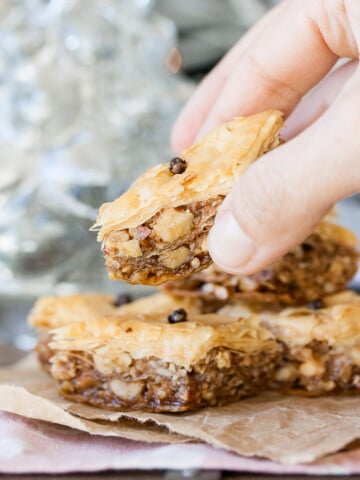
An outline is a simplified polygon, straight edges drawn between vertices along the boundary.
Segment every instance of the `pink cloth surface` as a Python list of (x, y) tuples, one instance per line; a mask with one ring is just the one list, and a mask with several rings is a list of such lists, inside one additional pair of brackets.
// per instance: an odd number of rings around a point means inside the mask
[(46, 473), (91, 472), (115, 469), (113, 470), (190, 469), (212, 469), (275, 474), (351, 474), (360, 473), (360, 449), (353, 450), (332, 455), (311, 464), (303, 465), (282, 465), (275, 462), (259, 459), (242, 457), (232, 453), (203, 444), (195, 443), (165, 445), (138, 442), (116, 438), (96, 436), (54, 424), (27, 419), (16, 415), (0, 412), (0, 473)]

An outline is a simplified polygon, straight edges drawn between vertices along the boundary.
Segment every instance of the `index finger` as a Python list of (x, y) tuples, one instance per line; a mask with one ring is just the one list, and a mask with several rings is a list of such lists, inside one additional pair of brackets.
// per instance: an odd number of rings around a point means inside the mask
[(272, 20), (284, 6), (284, 2), (281, 2), (263, 17), (248, 31), (243, 36), (230, 50), (222, 59), (204, 78), (197, 87), (195, 91), (181, 112), (173, 128), (172, 135), (172, 142), (173, 150), (178, 153), (191, 145), (193, 142), (197, 133), (201, 127), (222, 89), (232, 71), (235, 67), (239, 59), (249, 46), (262, 31)]
[[(201, 127), (200, 132), (192, 132), (196, 136), (201, 136), (216, 125), (238, 115), (246, 115), (270, 108), (274, 108), (284, 111), (287, 116), (306, 92), (316, 84), (331, 68), (339, 57), (358, 58), (358, 51), (349, 20), (351, 9), (359, 8), (357, 0), (349, 0), (344, 8), (344, 1), (336, 0), (324, 2), (309, 0), (291, 0), (284, 2), (284, 7), (263, 30), (241, 56), (235, 68), (224, 85)], [(188, 114), (196, 116), (196, 112), (192, 111)]]

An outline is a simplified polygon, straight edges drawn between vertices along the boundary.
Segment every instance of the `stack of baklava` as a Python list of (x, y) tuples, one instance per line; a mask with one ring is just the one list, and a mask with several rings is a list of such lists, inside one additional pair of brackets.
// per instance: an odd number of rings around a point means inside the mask
[(330, 216), (321, 222), (309, 238), (267, 269), (250, 276), (233, 276), (220, 271), (212, 263), (207, 247), (207, 236), (219, 206), (238, 178), (257, 158), (280, 144), (279, 133), (282, 126), (281, 112), (269, 111), (246, 118), (238, 118), (213, 130), (201, 141), (170, 162), (152, 168), (139, 177), (126, 193), (113, 202), (101, 206), (97, 227), (111, 278), (129, 282), (161, 286), (161, 292), (130, 302), (128, 297), (97, 294), (42, 298), (34, 305), (29, 322), (39, 330), (38, 354), (41, 364), (56, 380), (61, 394), (69, 399), (103, 408), (122, 410), (139, 409), (162, 412), (178, 412), (225, 404), (267, 389), (303, 394), (357, 393), (360, 389), (360, 297), (345, 288), (357, 269), (358, 257), (355, 234), (336, 224)]

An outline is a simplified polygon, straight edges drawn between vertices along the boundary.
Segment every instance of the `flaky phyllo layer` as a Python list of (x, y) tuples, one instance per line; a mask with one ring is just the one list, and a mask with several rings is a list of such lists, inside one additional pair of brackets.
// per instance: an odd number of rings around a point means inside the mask
[(167, 163), (151, 168), (138, 178), (128, 191), (116, 200), (101, 207), (95, 228), (99, 231), (98, 238), (102, 241), (107, 267), (112, 279), (123, 279), (130, 283), (160, 284), (168, 280), (183, 278), (208, 266), (211, 262), (206, 243), (208, 233), (213, 223), (217, 209), (238, 178), (253, 161), (279, 144), (279, 132), (282, 126), (282, 114), (277, 111), (268, 111), (246, 118), (239, 118), (222, 125), (205, 136), (203, 140), (181, 153), (180, 158), (185, 161), (186, 167), (182, 173), (172, 173)]
[[(67, 314), (49, 322), (60, 326), (41, 338), (38, 348), (40, 362), (58, 383), (60, 393), (69, 399), (101, 407), (123, 410), (136, 408), (155, 411), (187, 411), (207, 405), (220, 405), (257, 393), (266, 388), (302, 394), (322, 395), (334, 392), (359, 393), (360, 386), (360, 296), (349, 290), (340, 294), (325, 297), (305, 307), (284, 308), (254, 302), (236, 301), (213, 314), (201, 314), (203, 305), (190, 302), (188, 312), (181, 308), (181, 299), (172, 300), (169, 296), (158, 294), (116, 309), (116, 314), (97, 316), (95, 306), (89, 307), (88, 321), (79, 320), (77, 314), (80, 297), (86, 303), (87, 296), (77, 296), (77, 302), (71, 302), (66, 296)], [(43, 326), (41, 315), (36, 323)], [(61, 297), (56, 301), (59, 305), (63, 303)], [(141, 313), (145, 308), (148, 314)]]
[(179, 310), (172, 313), (147, 315), (133, 314), (111, 316), (65, 326), (51, 331), (40, 340), (38, 347), (39, 361), (58, 383), (59, 392), (68, 399), (100, 407), (118, 410), (138, 409), (162, 412), (177, 412), (193, 410), (201, 407), (220, 405), (235, 401), (263, 390), (272, 378), (280, 360), (281, 349), (270, 332), (260, 327), (257, 320), (252, 318), (242, 319), (213, 314), (205, 315), (186, 314), (186, 320), (172, 323), (168, 320), (178, 318)]
[(279, 349), (272, 335), (268, 330), (260, 328), (257, 320), (252, 318), (242, 319), (215, 314), (197, 315), (190, 315), (187, 321), (171, 324), (168, 320), (168, 315), (150, 314), (134, 314), (101, 318), (90, 322), (82, 322), (62, 327), (52, 331), (52, 341), (49, 346), (56, 351), (76, 351), (93, 352), (99, 364), (106, 364), (111, 368), (115, 369), (124, 352), (136, 359), (152, 357), (158, 358), (165, 362), (173, 363), (188, 370), (212, 349), (218, 347), (225, 347), (235, 351), (239, 350), (249, 352), (258, 350)]
[[(317, 302), (316, 309), (303, 307), (280, 309), (276, 311), (258, 310), (257, 315), (261, 326), (271, 331), (277, 340), (283, 345), (282, 360), (273, 380), (273, 389), (284, 389), (293, 393), (299, 393), (306, 392), (312, 395), (321, 395), (334, 392), (360, 393), (360, 296), (351, 291), (347, 291), (336, 295), (329, 296)], [(220, 312), (224, 314), (237, 317), (240, 313), (244, 315), (244, 309), (243, 304), (224, 307)]]
[(92, 293), (87, 294), (78, 294), (58, 296), (46, 296), (38, 299), (31, 311), (28, 320), (30, 325), (41, 332), (76, 323), (85, 322), (89, 322), (105, 316), (111, 316), (140, 314), (146, 312), (153, 314), (163, 314), (180, 308), (184, 308), (190, 313), (199, 313), (203, 310), (201, 301), (195, 298), (185, 298), (159, 293), (122, 304), (119, 304), (118, 298), (112, 295)]

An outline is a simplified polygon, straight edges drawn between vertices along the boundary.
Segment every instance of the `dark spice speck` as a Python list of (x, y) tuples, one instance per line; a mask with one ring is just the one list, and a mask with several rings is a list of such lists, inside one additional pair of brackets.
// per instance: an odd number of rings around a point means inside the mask
[(126, 294), (119, 294), (116, 298), (114, 305), (115, 307), (119, 307), (121, 306), (132, 302), (132, 298), (130, 295)]
[(179, 157), (174, 157), (170, 162), (170, 164), (169, 169), (172, 174), (181, 174), (185, 171), (187, 167), (187, 161)]
[(322, 300), (320, 299), (315, 299), (308, 304), (308, 308), (311, 309), (315, 310), (319, 309), (324, 308), (324, 304)]
[(171, 324), (188, 321), (187, 320), (187, 313), (185, 309), (181, 308), (180, 309), (174, 310), (168, 317), (168, 322)]
[(305, 243), (302, 244), (302, 248), (305, 252), (309, 252), (314, 250), (314, 246), (310, 243), (303, 242)]

